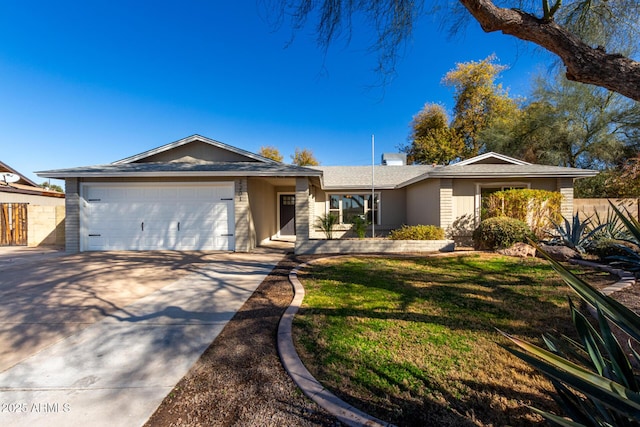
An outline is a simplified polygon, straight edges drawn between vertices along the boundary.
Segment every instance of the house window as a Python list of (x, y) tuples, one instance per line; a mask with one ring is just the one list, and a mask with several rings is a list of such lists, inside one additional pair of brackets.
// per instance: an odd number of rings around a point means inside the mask
[(379, 200), (379, 194), (376, 193), (373, 200), (371, 194), (330, 194), (328, 204), (328, 213), (338, 216), (340, 224), (348, 224), (353, 223), (354, 216), (364, 216), (369, 223), (373, 221), (378, 225), (380, 220), (378, 212)]
[(295, 196), (293, 195), (282, 195), (281, 198), (281, 204), (285, 206), (295, 206)]

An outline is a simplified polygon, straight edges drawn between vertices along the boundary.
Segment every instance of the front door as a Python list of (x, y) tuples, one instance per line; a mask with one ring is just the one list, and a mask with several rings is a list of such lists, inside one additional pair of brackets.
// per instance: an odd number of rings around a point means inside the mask
[(279, 223), (281, 236), (295, 236), (295, 195), (291, 195), (281, 194), (279, 197), (280, 223)]

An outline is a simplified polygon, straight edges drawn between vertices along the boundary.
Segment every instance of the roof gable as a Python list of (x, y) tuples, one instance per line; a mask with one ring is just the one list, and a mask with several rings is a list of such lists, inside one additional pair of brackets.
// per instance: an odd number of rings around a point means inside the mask
[(273, 164), (278, 162), (261, 156), (223, 143), (218, 141), (197, 135), (191, 136), (112, 163), (113, 165), (133, 163), (149, 163), (153, 162), (170, 163), (175, 162), (188, 163), (211, 162), (256, 162)]
[(481, 155), (476, 156), (451, 165), (452, 166), (463, 166), (475, 164), (501, 164), (524, 165), (532, 165), (530, 163), (501, 154), (493, 152), (489, 152)]
[(14, 174), (19, 176), (20, 178), (17, 182), (17, 184), (20, 184), (38, 188), (39, 190), (40, 188), (37, 184), (6, 164), (0, 161), (0, 173), (6, 172)]

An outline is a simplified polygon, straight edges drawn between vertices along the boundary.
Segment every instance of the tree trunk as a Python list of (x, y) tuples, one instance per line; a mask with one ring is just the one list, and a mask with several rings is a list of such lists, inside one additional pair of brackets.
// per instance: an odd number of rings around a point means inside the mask
[(587, 45), (574, 35), (558, 25), (552, 20), (546, 21), (519, 10), (496, 7), (491, 0), (459, 0), (480, 24), (485, 32), (501, 31), (502, 33), (514, 36), (520, 39), (533, 42), (560, 57), (566, 68), (566, 76), (569, 80), (597, 85), (619, 93), (640, 102), (640, 63), (618, 54), (608, 54), (601, 48), (593, 48)]

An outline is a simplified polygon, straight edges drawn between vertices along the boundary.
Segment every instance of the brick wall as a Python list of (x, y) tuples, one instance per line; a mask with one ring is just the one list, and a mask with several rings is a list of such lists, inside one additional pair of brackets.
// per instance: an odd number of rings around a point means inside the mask
[(65, 181), (65, 206), (66, 210), (65, 225), (65, 245), (67, 253), (76, 253), (80, 251), (80, 213), (79, 182), (77, 178), (67, 178)]
[(600, 218), (604, 220), (610, 207), (609, 202), (610, 201), (617, 207), (621, 206), (629, 211), (629, 213), (637, 219), (640, 219), (640, 199), (631, 198), (619, 199), (593, 198), (587, 198), (583, 199), (573, 199), (573, 210), (572, 215), (578, 213), (581, 219), (594, 215), (597, 210)]
[(65, 242), (65, 206), (42, 206), (29, 204), (27, 207), (28, 229), (28, 246), (32, 247), (44, 245), (49, 245), (64, 246)]

